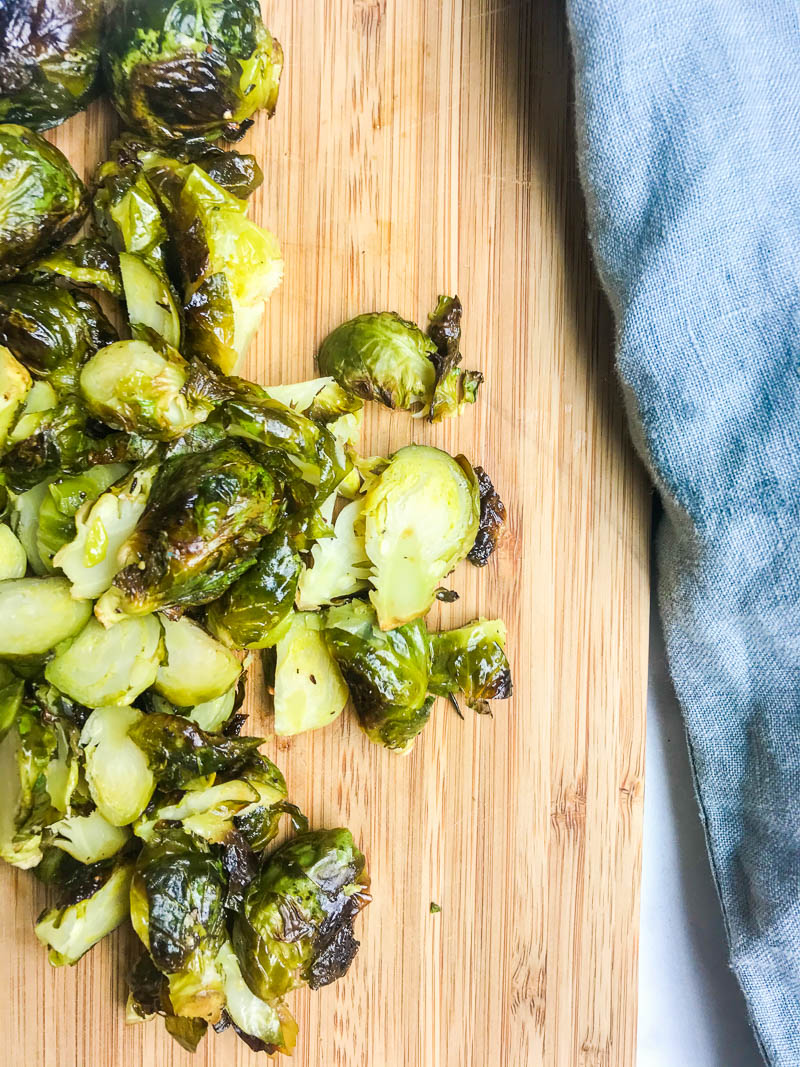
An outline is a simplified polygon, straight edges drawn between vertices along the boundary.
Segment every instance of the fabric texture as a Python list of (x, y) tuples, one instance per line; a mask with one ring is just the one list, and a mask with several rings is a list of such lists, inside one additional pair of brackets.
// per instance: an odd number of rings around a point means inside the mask
[(568, 0), (575, 65), (579, 153), (594, 255), (616, 317), (618, 365), (635, 440), (664, 502), (665, 512), (657, 536), (658, 594), (671, 673), (685, 718), (701, 813), (735, 967), (762, 1051), (771, 1067), (798, 1067), (800, 1060), (800, 5), (797, 0)]

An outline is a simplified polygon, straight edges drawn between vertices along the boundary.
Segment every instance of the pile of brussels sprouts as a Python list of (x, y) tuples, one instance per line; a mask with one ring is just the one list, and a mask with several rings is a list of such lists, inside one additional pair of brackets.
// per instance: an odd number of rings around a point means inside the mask
[[(35, 26), (45, 6), (13, 0), (0, 9), (8, 55), (0, 65), (0, 118), (15, 120), (0, 126), (0, 783), (0, 858), (35, 873), (59, 895), (34, 928), (55, 966), (73, 963), (129, 917), (144, 949), (129, 975), (129, 1021), (160, 1015), (172, 1036), (193, 1051), (209, 1026), (232, 1027), (255, 1050), (291, 1052), (298, 1030), (283, 998), (302, 983), (316, 989), (345, 974), (356, 952), (353, 920), (370, 899), (364, 858), (347, 829), (309, 830), (277, 767), (259, 751), (264, 739), (241, 736), (244, 674), (255, 653), (261, 653), (273, 702), (275, 734), (290, 735), (330, 725), (350, 702), (367, 737), (391, 750), (406, 751), (427, 722), (437, 695), (482, 713), (512, 690), (502, 621), (481, 619), (453, 631), (430, 632), (424, 619), (435, 600), (457, 597), (441, 583), (462, 559), (484, 566), (494, 549), (506, 512), (485, 471), (436, 448), (412, 444), (383, 459), (359, 454), (363, 402), (369, 399), (435, 422), (475, 402), (482, 375), (461, 368), (459, 298), (441, 296), (425, 331), (392, 313), (364, 314), (334, 329), (318, 350), (319, 379), (265, 389), (234, 374), (284, 270), (276, 238), (247, 217), (247, 199), (263, 178), (254, 157), (212, 147), (209, 138), (239, 136), (258, 107), (274, 108), (282, 59), (254, 6), (244, 0), (125, 0), (102, 32), (99, 5), (83, 0), (65, 4), (56, 42)], [(34, 131), (67, 117), (92, 97), (101, 65), (115, 105), (128, 126), (86, 188), (62, 154)], [(271, 849), (284, 814), (294, 830), (284, 845)]]

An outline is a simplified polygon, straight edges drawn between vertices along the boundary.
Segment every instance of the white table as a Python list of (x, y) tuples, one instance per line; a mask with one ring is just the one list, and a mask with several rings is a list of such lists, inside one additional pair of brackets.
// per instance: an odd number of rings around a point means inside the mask
[(648, 700), (641, 915), (639, 1014), (637, 1067), (764, 1067), (747, 1022), (745, 1002), (728, 964), (723, 926), (696, 807), (682, 720), (667, 671), (662, 637), (654, 606), (652, 613)]

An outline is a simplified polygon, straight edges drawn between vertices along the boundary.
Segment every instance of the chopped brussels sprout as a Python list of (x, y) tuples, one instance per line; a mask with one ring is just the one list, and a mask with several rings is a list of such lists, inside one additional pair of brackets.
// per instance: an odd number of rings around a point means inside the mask
[(163, 651), (161, 627), (156, 616), (126, 619), (110, 629), (106, 629), (93, 617), (67, 647), (60, 649), (44, 670), (47, 680), (68, 696), (85, 706), (96, 707), (130, 704), (155, 681)]
[(339, 326), (324, 339), (318, 354), (318, 363), (321, 374), (333, 376), (339, 385), (365, 400), (377, 401), (391, 408), (397, 408), (417, 414), (427, 414), (434, 391), (436, 372), (432, 359), (437, 350), (435, 343), (414, 324), (391, 312), (362, 314)]
[(430, 661), (429, 635), (422, 619), (418, 619), (389, 631), (379, 629), (375, 612), (368, 603), (360, 600), (326, 609), (324, 621), (327, 644), (347, 683), (361, 726), (370, 739), (391, 749), (407, 750), (428, 721), (432, 700), (427, 696)]
[(100, 56), (100, 37), (104, 7), (98, 0), (59, 0), (56, 9), (45, 3), (34, 3), (29, 0), (7, 0), (0, 8), (0, 121), (19, 123), (40, 130), (56, 125), (85, 108), (97, 93)]
[(128, 340), (117, 342), (100, 350), (83, 367), (80, 378), (81, 393), (89, 410), (109, 425), (147, 437), (167, 440), (178, 437), (207, 416), (209, 408), (187, 394), (188, 366), (177, 351), (157, 351), (144, 341)]
[(96, 597), (108, 589), (121, 566), (118, 554), (134, 531), (145, 509), (157, 468), (153, 466), (135, 469), (125, 482), (103, 493), (92, 503), (88, 502), (75, 513), (76, 536), (57, 552), (52, 563), (64, 572), (72, 584), (72, 595), (78, 597)]
[(110, 868), (104, 863), (88, 870), (86, 884), (77, 900), (70, 900), (57, 907), (46, 910), (38, 919), (35, 929), (36, 937), (49, 948), (50, 963), (54, 966), (74, 965), (89, 949), (124, 922), (128, 918), (130, 889), (133, 872), (133, 861), (127, 859)]
[(253, 336), (262, 319), (266, 301), (282, 280), (283, 264), (277, 238), (246, 217), (246, 203), (226, 191), (199, 167), (152, 155), (145, 160), (147, 177), (157, 190), (168, 217), (168, 222), (181, 267), (188, 351), (193, 355), (201, 355), (217, 365), (224, 373), (232, 373), (245, 354)]
[(93, 810), (88, 815), (71, 814), (50, 825), (47, 834), (47, 844), (63, 851), (82, 864), (90, 865), (112, 858), (126, 845), (130, 838), (130, 831), (125, 827), (114, 826), (103, 817), (99, 810)]
[(395, 453), (389, 464), (367, 491), (364, 504), (366, 554), (373, 564), (371, 600), (376, 609), (381, 628), (387, 630), (425, 614), (433, 604), (437, 586), (472, 549), (478, 531), (480, 502), (478, 484), (471, 466), (463, 457), (454, 458), (440, 450), (429, 446), (409, 445)]
[(480, 490), (480, 516), (479, 527), (474, 544), (467, 557), (474, 566), (485, 566), (495, 550), (499, 536), (506, 521), (506, 510), (503, 502), (497, 493), (489, 476), (480, 466), (474, 468)]
[(217, 961), (223, 976), (223, 985), (226, 1001), (226, 1011), (236, 1028), (249, 1037), (263, 1043), (263, 1049), (269, 1056), (278, 1051), (289, 1056), (292, 1052), (296, 1042), (297, 1024), (281, 999), (270, 1002), (262, 1000), (253, 994), (243, 979), (237, 957), (227, 939), (218, 952)]
[(0, 278), (10, 278), (29, 261), (65, 240), (77, 231), (86, 213), (87, 206), (84, 187), (65, 157), (57, 148), (26, 127), (13, 124), (0, 125)]
[(228, 646), (236, 648), (258, 649), (275, 645), (285, 631), (292, 610), (301, 564), (286, 530), (280, 527), (262, 542), (255, 564), (240, 577), (220, 598), (210, 605), (207, 618), (209, 629)]
[(263, 742), (263, 737), (227, 737), (223, 735), (206, 733), (189, 719), (173, 714), (151, 713), (134, 721), (129, 728), (128, 736), (146, 756), (149, 764), (162, 789), (184, 789), (197, 778), (216, 773), (236, 773), (251, 760), (255, 751)]
[(5, 733), (0, 745), (0, 858), (22, 870), (37, 866), (42, 857), (41, 841), (43, 827), (58, 817), (52, 807), (46, 785), (46, 770), (56, 751), (57, 741), (55, 733), (28, 704), (12, 696), (10, 706), (5, 708), (5, 719), (17, 707), (13, 721), (4, 723)]
[(225, 938), (224, 879), (221, 865), (204, 842), (181, 831), (170, 830), (146, 843), (138, 858), (130, 895), (130, 912), (135, 931), (149, 952), (157, 968), (168, 977), (170, 1002), (176, 1016), (200, 1018), (212, 1023), (219, 1020), (224, 1004), (222, 978), (216, 963), (216, 956)]
[(303, 832), (279, 848), (267, 860), (259, 876), (251, 883), (233, 927), (233, 945), (243, 976), (250, 991), (263, 1000), (274, 1000), (305, 981), (315, 990), (345, 975), (359, 947), (353, 935), (353, 920), (370, 899), (364, 858), (347, 829)]
[[(49, 404), (37, 405), (38, 412), (54, 404), (60, 395), (75, 391), (81, 363), (93, 352), (117, 339), (117, 333), (96, 302), (86, 294), (52, 286), (48, 287), (16, 282), (0, 286), (0, 341), (35, 378), (44, 379), (56, 390)], [(18, 439), (23, 434), (15, 427)]]
[(182, 320), (175, 293), (166, 275), (151, 262), (136, 253), (119, 252), (120, 272), (132, 334), (136, 337), (147, 336), (146, 330), (152, 330), (173, 348), (179, 348), (182, 340)]
[(162, 617), (167, 658), (159, 668), (155, 684), (156, 691), (174, 704), (183, 707), (198, 705), (222, 696), (235, 685), (241, 672), (241, 665), (234, 655), (197, 624), (186, 618), (175, 621)]
[(429, 418), (431, 422), (437, 422), (445, 417), (460, 414), (465, 404), (475, 402), (479, 386), (484, 381), (481, 372), (461, 370), (458, 366), (461, 360), (460, 350), (462, 305), (458, 297), (442, 295), (429, 319), (428, 334), (436, 346), (436, 352), (432, 357), (436, 370), (436, 384), (431, 403)]
[(91, 602), (84, 600), (75, 600), (70, 594), (69, 582), (61, 577), (46, 578), (22, 578), (0, 582), (0, 657), (7, 658), (38, 656), (48, 653), (61, 641), (76, 634), (87, 622), (91, 614)]
[(24, 270), (26, 278), (36, 283), (50, 283), (61, 278), (80, 288), (96, 288), (106, 292), (118, 299), (123, 296), (118, 254), (96, 237), (85, 237), (77, 242), (60, 247), (37, 260)]
[(44, 576), (49, 572), (39, 553), (38, 544), (38, 533), (39, 513), (42, 505), (48, 494), (49, 481), (47, 480), (20, 494), (12, 494), (9, 519), (13, 531), (23, 547), (30, 566), (36, 575)]
[(489, 700), (511, 697), (512, 685), (509, 664), (505, 654), (506, 628), (501, 620), (479, 619), (463, 627), (431, 635), (432, 662), (429, 689), (433, 694), (453, 696), (462, 692), (468, 706), (480, 713), (489, 713)]
[(268, 471), (237, 446), (227, 443), (201, 453), (179, 455), (164, 462), (159, 468), (145, 509), (134, 532), (122, 550), (123, 567), (116, 575), (113, 585), (96, 604), (96, 615), (108, 626), (126, 615), (147, 614), (156, 609), (204, 604), (219, 597), (254, 561), (259, 540), (274, 528), (281, 504), (275, 481)]
[(114, 826), (124, 826), (131, 823), (144, 811), (154, 791), (156, 782), (145, 753), (129, 735), (129, 731), (146, 717), (139, 710), (130, 706), (111, 706), (94, 709), (82, 729), (80, 741), (85, 750), (85, 771), (90, 793), (101, 815)]
[(49, 483), (38, 513), (36, 536), (36, 546), (38, 555), (47, 569), (53, 571), (53, 559), (57, 552), (72, 540), (76, 534), (75, 515), (80, 508), (99, 497), (104, 491), (128, 473), (129, 467), (123, 464), (98, 464), (80, 474), (56, 479)]
[(291, 625), (277, 645), (274, 690), (274, 728), (277, 735), (288, 736), (330, 725), (341, 713), (348, 701), (348, 688), (336, 663), (332, 657), (322, 631), (322, 617), (314, 612), (300, 612), (292, 616)]
[(110, 21), (104, 64), (112, 101), (126, 124), (139, 130), (151, 140), (162, 143), (177, 140), (238, 140), (252, 123), (251, 115), (264, 108), (271, 117), (276, 105), (283, 58), (281, 47), (264, 26), (258, 0), (124, 0)]
[(363, 527), (363, 514), (364, 498), (357, 498), (342, 509), (334, 524), (334, 537), (319, 541), (311, 548), (312, 566), (303, 569), (299, 579), (297, 593), (297, 607), (302, 610), (309, 610), (331, 603), (338, 598), (353, 595), (368, 586), (371, 566), (365, 550)]
[(8, 434), (15, 421), (18, 412), (31, 389), (32, 381), (27, 369), (16, 359), (7, 347), (0, 345), (0, 454), (2, 454)]
[(27, 569), (27, 556), (24, 548), (9, 526), (0, 523), (0, 582), (24, 577)]

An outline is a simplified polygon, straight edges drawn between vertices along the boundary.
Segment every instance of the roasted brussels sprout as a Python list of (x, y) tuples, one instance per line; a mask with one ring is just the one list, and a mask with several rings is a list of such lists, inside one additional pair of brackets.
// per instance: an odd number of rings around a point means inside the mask
[(3, 451), (7, 440), (8, 434), (14, 423), (17, 415), (31, 388), (32, 383), (30, 375), (27, 370), (13, 355), (7, 347), (0, 345), (0, 456)]
[(85, 868), (81, 878), (72, 881), (66, 894), (56, 907), (48, 909), (40, 915), (35, 927), (36, 937), (49, 948), (49, 959), (53, 966), (73, 965), (94, 945), (124, 922), (128, 918), (131, 881), (134, 865), (129, 858), (112, 865), (104, 861)]
[(276, 734), (288, 736), (329, 725), (341, 714), (348, 700), (348, 689), (332, 656), (322, 632), (322, 617), (316, 612), (298, 612), (291, 617), (291, 624), (277, 645), (274, 688), (274, 727)]
[(206, 732), (211, 733), (222, 732), (227, 733), (233, 716), (241, 702), (244, 694), (241, 679), (235, 686), (220, 696), (193, 706), (181, 706), (173, 704), (154, 690), (149, 692), (145, 700), (148, 710), (182, 715), (193, 722)]
[(18, 123), (40, 130), (56, 125), (85, 108), (96, 94), (100, 57), (100, 38), (104, 7), (100, 0), (58, 0), (57, 4), (33, 0), (6, 0), (0, 7), (0, 121)]
[(432, 357), (436, 370), (436, 383), (430, 407), (429, 418), (430, 422), (437, 422), (445, 417), (460, 414), (465, 404), (476, 402), (478, 388), (484, 380), (481, 372), (461, 370), (458, 365), (461, 361), (460, 347), (462, 306), (459, 298), (441, 295), (434, 311), (429, 318), (428, 334), (436, 347), (436, 352)]
[(252, 123), (251, 115), (264, 108), (270, 116), (275, 109), (283, 60), (282, 49), (263, 24), (258, 0), (123, 0), (115, 12), (106, 41), (105, 68), (112, 100), (126, 124), (137, 129), (156, 142), (193, 139), (237, 141)]
[(480, 503), (478, 484), (472, 468), (464, 457), (452, 457), (439, 449), (411, 444), (396, 452), (388, 465), (367, 491), (364, 504), (366, 554), (374, 566), (371, 580), (374, 588), (370, 595), (382, 629), (390, 629), (426, 613), (433, 603), (436, 590), (442, 580), (471, 550), (478, 532)]
[(38, 526), (40, 509), (48, 493), (49, 480), (45, 480), (31, 489), (19, 494), (10, 493), (9, 522), (14, 533), (25, 551), (29, 565), (36, 575), (43, 576), (48, 573), (48, 568), (41, 559), (38, 550)]
[(128, 340), (117, 342), (100, 350), (84, 365), (80, 377), (80, 388), (85, 403), (90, 412), (110, 426), (161, 440), (169, 440), (180, 436), (197, 423), (205, 419), (211, 407), (191, 391), (191, 368), (178, 352), (165, 346), (159, 352), (144, 341)]
[(469, 707), (482, 714), (489, 713), (489, 700), (509, 698), (512, 692), (511, 672), (505, 653), (506, 629), (503, 621), (480, 619), (460, 628), (431, 635), (432, 664), (428, 690), (437, 695), (454, 696), (462, 692)]
[(282, 280), (283, 268), (279, 245), (274, 235), (246, 217), (246, 203), (222, 188), (201, 167), (150, 154), (144, 161), (148, 180), (156, 190), (167, 217), (169, 230), (177, 253), (181, 271), (186, 329), (186, 351), (192, 355), (201, 355), (215, 364), (225, 373), (232, 373), (248, 349), (251, 339), (262, 319), (266, 301)]
[(506, 510), (503, 502), (497, 493), (489, 476), (479, 465), (474, 470), (478, 483), (480, 495), (480, 514), (479, 527), (474, 544), (467, 557), (474, 566), (485, 566), (495, 550), (498, 539), (506, 520)]
[(9, 526), (0, 523), (0, 582), (25, 577), (28, 563), (26, 553), (24, 548)]
[(162, 620), (166, 650), (165, 662), (159, 667), (154, 690), (178, 707), (190, 707), (219, 698), (236, 686), (242, 666), (232, 653), (213, 638), (199, 625), (187, 618), (180, 618), (176, 622), (164, 616)]
[(317, 358), (322, 375), (330, 375), (343, 387), (362, 399), (378, 401), (391, 408), (397, 408), (417, 414), (427, 414), (435, 387), (436, 373), (432, 357), (437, 351), (435, 343), (414, 324), (391, 312), (362, 314), (339, 326), (326, 337), (321, 346)]
[(46, 841), (48, 846), (59, 849), (84, 865), (92, 865), (111, 858), (123, 849), (132, 836), (126, 827), (117, 827), (107, 821), (96, 808), (86, 815), (70, 814), (47, 827)]
[(123, 294), (118, 255), (102, 241), (96, 237), (86, 237), (76, 242), (60, 247), (39, 259), (25, 269), (25, 278), (37, 284), (47, 284), (62, 280), (80, 288), (97, 288), (119, 299)]
[(9, 436), (7, 452), (0, 463), (4, 483), (16, 493), (24, 492), (44, 480), (50, 480), (60, 473), (73, 473), (87, 467), (90, 440), (86, 432), (86, 413), (75, 397), (66, 396), (53, 407), (40, 412), (24, 412)]
[(0, 125), (0, 279), (10, 278), (30, 261), (69, 238), (79, 229), (87, 210), (87, 202), (84, 187), (63, 154), (54, 146), (26, 127), (13, 124)]
[(302, 833), (290, 840), (269, 857), (260, 875), (250, 886), (233, 928), (233, 944), (243, 976), (250, 990), (261, 999), (269, 1001), (306, 982), (315, 990), (346, 974), (359, 946), (353, 935), (353, 922), (358, 913), (370, 900), (364, 859), (346, 828)]
[(223, 986), (226, 1000), (225, 1011), (239, 1034), (254, 1051), (263, 1051), (269, 1055), (278, 1052), (290, 1055), (295, 1045), (297, 1033), (297, 1024), (282, 999), (266, 1001), (255, 996), (244, 980), (237, 956), (229, 942), (225, 941), (218, 952), (217, 961), (223, 976)]
[(57, 394), (76, 391), (80, 366), (94, 351), (118, 339), (116, 332), (95, 301), (84, 294), (53, 287), (45, 288), (40, 286), (16, 282), (0, 286), (0, 340), (35, 378), (45, 379), (52, 384)]
[(338, 515), (334, 525), (334, 536), (317, 542), (311, 549), (312, 566), (304, 568), (299, 579), (297, 593), (297, 607), (302, 610), (309, 610), (331, 603), (338, 598), (353, 595), (368, 586), (371, 565), (365, 551), (363, 510), (364, 500), (361, 496), (345, 506)]
[(108, 631), (93, 617), (67, 647), (62, 647), (44, 669), (46, 679), (73, 700), (89, 707), (130, 704), (155, 681), (163, 651), (161, 625), (153, 615), (125, 619)]
[(36, 536), (37, 552), (46, 567), (52, 571), (54, 556), (76, 536), (75, 515), (79, 510), (98, 498), (102, 493), (128, 473), (129, 467), (123, 464), (100, 464), (92, 467), (80, 474), (55, 479), (49, 483), (39, 509)]
[(207, 617), (208, 628), (224, 643), (235, 648), (258, 649), (274, 645), (283, 634), (292, 611), (301, 563), (286, 531), (280, 527), (262, 542), (255, 564), (248, 570), (217, 600), (210, 605)]
[(362, 728), (370, 739), (391, 749), (406, 750), (428, 721), (433, 698), (428, 696), (428, 680), (430, 664), (430, 648), (427, 630), (423, 621), (419, 619), (385, 632), (378, 628), (375, 612), (367, 602), (353, 601), (327, 609), (324, 615), (325, 637), (329, 648), (345, 679)]
[(144, 714), (132, 706), (109, 706), (95, 709), (87, 719), (80, 736), (80, 743), (85, 753), (85, 773), (91, 796), (104, 819), (115, 826), (124, 826), (134, 821), (144, 811), (155, 789), (156, 780), (150, 768), (147, 755), (129, 735), (130, 730), (144, 718)]
[(60, 642), (81, 630), (91, 616), (91, 605), (89, 601), (72, 599), (68, 580), (61, 577), (46, 578), (23, 578), (0, 582), (0, 658), (10, 659), (47, 654)]
[(225, 882), (221, 865), (204, 841), (174, 828), (156, 837), (144, 846), (137, 860), (130, 896), (130, 912), (135, 931), (149, 952), (155, 966), (168, 977), (170, 1001), (175, 1015), (215, 1022), (219, 1021), (225, 1000), (221, 975), (215, 958), (226, 937), (224, 900)]
[(164, 462), (157, 472), (148, 502), (135, 530), (121, 551), (122, 568), (116, 575), (113, 585), (96, 604), (96, 615), (107, 626), (127, 615), (146, 614), (156, 609), (207, 603), (222, 594), (254, 561), (258, 541), (273, 529), (281, 506), (274, 479), (264, 468), (238, 447), (226, 443), (203, 453), (180, 455)]

